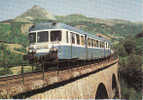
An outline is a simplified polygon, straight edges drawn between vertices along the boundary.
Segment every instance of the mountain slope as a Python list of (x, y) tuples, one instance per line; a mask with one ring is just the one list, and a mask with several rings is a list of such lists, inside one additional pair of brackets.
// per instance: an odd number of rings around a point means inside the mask
[(51, 20), (55, 20), (56, 18), (46, 10), (45, 9), (40, 7), (36, 5), (33, 6), (33, 7), (25, 12), (21, 15), (15, 18), (14, 20), (18, 22), (28, 22), (32, 21), (36, 19), (44, 19)]
[(56, 17), (59, 22), (63, 22), (67, 24), (71, 25), (75, 27), (83, 30), (88, 32), (97, 34), (100, 33), (105, 35), (109, 35), (114, 38), (115, 37), (117, 38), (115, 39), (126, 37), (124, 36), (132, 35), (136, 35), (136, 34), (141, 32), (142, 30), (143, 24), (139, 23), (134, 23), (130, 21), (117, 19), (107, 19), (95, 18), (87, 17), (83, 15), (79, 14), (70, 14), (72, 15), (62, 16), (56, 16)]

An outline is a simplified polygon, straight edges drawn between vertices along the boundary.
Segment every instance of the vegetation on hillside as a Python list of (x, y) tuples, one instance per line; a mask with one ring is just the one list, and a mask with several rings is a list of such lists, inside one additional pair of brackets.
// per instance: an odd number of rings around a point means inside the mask
[(25, 46), (28, 44), (27, 37), (27, 35), (26, 34), (22, 34), (20, 28), (21, 30), (21, 25), (25, 23), (22, 23), (18, 22), (20, 23), (14, 23), (6, 24), (0, 23), (0, 41), (5, 41), (11, 43), (16, 43), (21, 44)]
[(120, 59), (119, 61), (120, 67), (119, 72), (122, 79), (127, 82), (127, 87), (123, 86), (122, 89), (122, 90), (126, 90), (124, 89), (127, 88), (129, 89), (125, 91), (122, 91), (122, 97), (125, 98), (132, 100), (134, 100), (132, 95), (128, 94), (131, 92), (134, 92), (131, 94), (134, 94), (134, 97), (138, 95), (139, 98), (141, 98), (142, 84), (143, 76), (142, 78), (143, 74), (141, 69), (143, 62), (143, 44), (142, 46), (143, 41), (143, 37), (138, 38), (129, 36), (129, 37), (126, 38), (122, 40), (120, 40), (119, 44), (115, 45), (114, 48), (116, 48), (116, 53), (118, 53)]
[(56, 16), (57, 20), (76, 27), (77, 26), (82, 26), (80, 27), (83, 31), (84, 30), (91, 33), (101, 33), (106, 35), (110, 34), (114, 36), (123, 37), (130, 35), (136, 35), (136, 34), (141, 32), (142, 30), (142, 26), (143, 26), (142, 24), (138, 24), (131, 22), (122, 20), (112, 19), (107, 19), (91, 18), (87, 17), (80, 14), (71, 14), (73, 15), (63, 16)]
[[(27, 62), (23, 61), (23, 55), (21, 54), (17, 54), (13, 52), (8, 48), (7, 47), (5, 44), (1, 43), (0, 44), (0, 65), (1, 67), (5, 67), (7, 65), (17, 65), (22, 63), (26, 63)], [(22, 50), (22, 53), (24, 51), (25, 53), (25, 50)]]

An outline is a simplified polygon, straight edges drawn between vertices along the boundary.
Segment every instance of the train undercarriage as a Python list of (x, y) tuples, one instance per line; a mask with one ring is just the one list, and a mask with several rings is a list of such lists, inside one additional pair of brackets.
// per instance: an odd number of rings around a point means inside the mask
[(52, 70), (63, 70), (72, 68), (77, 67), (83, 66), (96, 63), (99, 63), (105, 60), (107, 60), (107, 61), (116, 57), (116, 56), (112, 54), (112, 55), (105, 57), (98, 58), (85, 60), (75, 59), (77, 58), (71, 59), (61, 59), (59, 60), (57, 56), (57, 52), (52, 52), (54, 53), (50, 53), (50, 54), (38, 57), (34, 57), (33, 54), (27, 55), (26, 54), (23, 58), (26, 60), (29, 60), (29, 63), (33, 65), (35, 65), (40, 69), (49, 70), (47, 71)]

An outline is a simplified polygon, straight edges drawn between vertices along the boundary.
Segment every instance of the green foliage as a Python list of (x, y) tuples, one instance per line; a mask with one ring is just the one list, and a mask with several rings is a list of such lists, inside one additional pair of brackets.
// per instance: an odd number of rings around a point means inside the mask
[(126, 37), (125, 39), (120, 41), (120, 43), (116, 45), (116, 51), (118, 52), (119, 56), (120, 60), (119, 58), (119, 63), (120, 67), (119, 72), (122, 77), (123, 80), (127, 80), (126, 81), (128, 85), (128, 87), (121, 86), (122, 88), (122, 92), (121, 92), (123, 97), (127, 99), (132, 100), (136, 99), (139, 100), (140, 97), (141, 99), (141, 95), (140, 91), (141, 93), (142, 84), (141, 80), (143, 80), (142, 76), (143, 74), (141, 70), (141, 67), (143, 63), (143, 49), (141, 48), (143, 45), (140, 45), (143, 43), (142, 40), (143, 39), (137, 39), (134, 37)]
[(137, 38), (136, 41), (136, 52), (138, 55), (142, 55), (143, 57), (143, 37), (141, 38)]
[(26, 48), (22, 47), (23, 48), (14, 48), (14, 50), (24, 53), (26, 53)]
[(142, 61), (142, 57), (141, 55), (137, 55), (136, 50), (137, 50), (136, 45), (137, 47), (136, 42), (134, 38), (129, 38), (124, 40), (123, 40), (118, 44), (120, 44), (117, 49), (117, 51), (120, 57), (119, 64), (121, 65), (120, 70), (122, 71), (123, 69), (126, 73), (130, 74), (134, 74), (131, 72), (133, 72), (137, 71), (141, 69)]
[(24, 63), (28, 63), (24, 61), (23, 60), (23, 55), (19, 54), (16, 54), (12, 52), (8, 49), (6, 45), (2, 44), (0, 44), (0, 66), (4, 67), (6, 65), (14, 65)]
[(124, 70), (126, 67), (128, 62), (127, 61), (128, 57), (120, 57), (119, 62), (119, 63), (121, 66), (120, 65), (120, 70)]
[(8, 74), (13, 74), (11, 70), (5, 66), (5, 67), (0, 68), (0, 76)]
[(123, 45), (124, 45), (125, 49), (128, 54), (134, 53), (136, 48), (136, 41), (134, 39), (130, 38), (131, 39), (126, 39)]
[(140, 71), (141, 70), (142, 62), (142, 57), (138, 55), (134, 54), (132, 54), (128, 56), (127, 62), (128, 64), (127, 63), (128, 69), (128, 71), (132, 71), (130, 72), (136, 71)]
[(128, 84), (123, 80), (125, 79), (121, 79), (120, 81), (121, 89), (121, 93), (122, 99), (133, 100), (141, 100), (142, 96), (141, 91), (137, 91), (133, 88), (129, 87)]
[(120, 44), (117, 50), (118, 51), (118, 55), (122, 57), (128, 56), (127, 55), (127, 53), (124, 46), (122, 45), (124, 44)]
[(16, 43), (24, 45), (27, 45), (28, 43), (27, 39), (27, 35), (21, 33), (21, 25), (24, 23), (18, 22), (12, 22), (14, 23), (6, 24), (2, 24), (1, 22), (0, 27), (0, 40), (1, 40), (12, 43)]

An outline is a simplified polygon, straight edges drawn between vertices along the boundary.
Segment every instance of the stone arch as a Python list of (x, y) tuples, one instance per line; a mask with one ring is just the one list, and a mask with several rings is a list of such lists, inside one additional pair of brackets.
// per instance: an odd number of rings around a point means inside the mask
[(118, 90), (117, 82), (115, 74), (113, 74), (112, 77), (112, 88), (113, 94), (113, 98), (119, 98), (119, 88)]
[(95, 99), (109, 99), (109, 97), (106, 89), (104, 84), (102, 83), (101, 82), (98, 86), (97, 91), (95, 97)]

